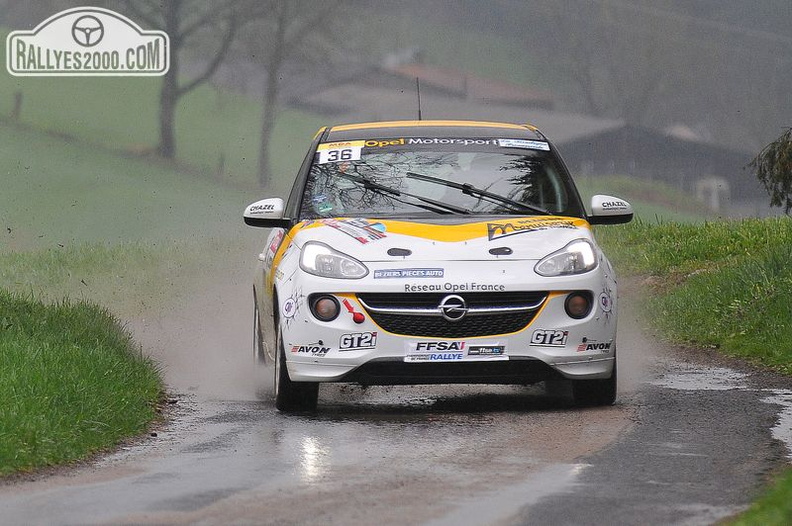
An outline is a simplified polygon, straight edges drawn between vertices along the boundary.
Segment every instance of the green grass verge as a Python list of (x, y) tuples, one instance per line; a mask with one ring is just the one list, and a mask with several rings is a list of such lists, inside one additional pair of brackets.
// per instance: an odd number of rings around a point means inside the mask
[(143, 432), (155, 416), (156, 404), (163, 388), (154, 364), (143, 357), (131, 338), (107, 312), (91, 304), (62, 302), (49, 305), (0, 291), (0, 400), (0, 475), (77, 460), (113, 445), (125, 438)]
[(792, 222), (787, 217), (774, 219), (706, 222), (698, 225), (674, 223), (651, 224), (639, 221), (624, 226), (598, 229), (598, 235), (621, 270), (637, 274), (650, 274), (657, 293), (647, 300), (647, 307), (659, 328), (673, 341), (718, 348), (724, 353), (773, 367), (786, 374), (792, 374), (792, 324), (787, 323), (792, 308), (792, 297), (788, 294), (792, 283), (792, 266), (787, 265), (792, 258)]
[(728, 524), (735, 526), (786, 526), (792, 523), (792, 470), (788, 470), (778, 477), (769, 491), (751, 505), (748, 510)]

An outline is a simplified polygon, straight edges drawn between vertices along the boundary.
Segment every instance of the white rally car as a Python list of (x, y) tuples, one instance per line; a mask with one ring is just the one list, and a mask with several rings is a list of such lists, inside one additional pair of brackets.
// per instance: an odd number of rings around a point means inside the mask
[(633, 218), (630, 204), (613, 196), (593, 196), (589, 215), (555, 147), (535, 128), (528, 125), (458, 121), (404, 121), (335, 126), (319, 130), (287, 200), (272, 197), (249, 205), (243, 214), (247, 225), (271, 228), (254, 282), (254, 351), (259, 361), (274, 365), (276, 407), (282, 411), (315, 410), (320, 382), (351, 382), (367, 385), (454, 383), (529, 384), (546, 380), (571, 380), (574, 399), (580, 405), (613, 404), (616, 394), (616, 281), (612, 267), (592, 236), (591, 225), (621, 223)]

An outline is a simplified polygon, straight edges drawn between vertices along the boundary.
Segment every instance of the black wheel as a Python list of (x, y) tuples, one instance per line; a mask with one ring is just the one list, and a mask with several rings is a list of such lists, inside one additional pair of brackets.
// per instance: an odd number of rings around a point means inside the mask
[(253, 332), (253, 351), (255, 360), (257, 364), (264, 365), (268, 363), (266, 349), (262, 336), (261, 319), (258, 305), (254, 297), (254, 309)]
[(315, 410), (318, 402), (318, 382), (293, 382), (290, 378), (285, 362), (285, 353), (280, 329), (278, 328), (276, 344), (276, 357), (274, 371), (274, 383), (275, 405), (278, 410), (284, 412), (302, 412)]
[(615, 358), (611, 377), (607, 379), (597, 380), (580, 380), (572, 382), (572, 389), (574, 401), (577, 406), (584, 407), (602, 406), (613, 405), (616, 399), (617, 385), (617, 371)]

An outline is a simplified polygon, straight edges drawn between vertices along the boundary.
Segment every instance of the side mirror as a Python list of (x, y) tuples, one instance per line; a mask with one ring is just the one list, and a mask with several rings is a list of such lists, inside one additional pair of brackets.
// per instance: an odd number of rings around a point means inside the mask
[(290, 220), (283, 217), (284, 209), (284, 202), (282, 198), (270, 198), (255, 202), (246, 207), (243, 215), (244, 221), (248, 226), (271, 228), (287, 228), (290, 224)]
[(615, 197), (604, 195), (594, 195), (591, 200), (591, 208), (592, 212), (588, 219), (589, 223), (593, 225), (598, 224), (615, 224), (626, 223), (632, 220), (633, 216), (633, 210), (631, 205), (626, 201)]

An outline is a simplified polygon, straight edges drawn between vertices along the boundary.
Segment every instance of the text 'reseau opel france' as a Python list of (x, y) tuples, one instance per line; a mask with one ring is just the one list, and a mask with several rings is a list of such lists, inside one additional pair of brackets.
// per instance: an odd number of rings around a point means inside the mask
[(623, 223), (632, 219), (632, 207), (621, 198), (593, 195), (588, 212), (554, 145), (534, 126), (502, 123), (457, 121), (399, 121), (335, 126), (321, 129), (316, 135), (287, 200), (275, 196), (248, 205), (243, 216), (247, 225), (271, 228), (254, 279), (254, 352), (258, 361), (273, 365), (275, 406), (282, 411), (315, 410), (321, 382), (343, 382), (372, 385), (467, 383), (525, 385), (543, 381), (571, 382), (573, 400), (580, 405), (606, 405), (615, 402), (617, 377), (616, 360), (617, 286), (613, 269), (592, 235), (592, 225)]

